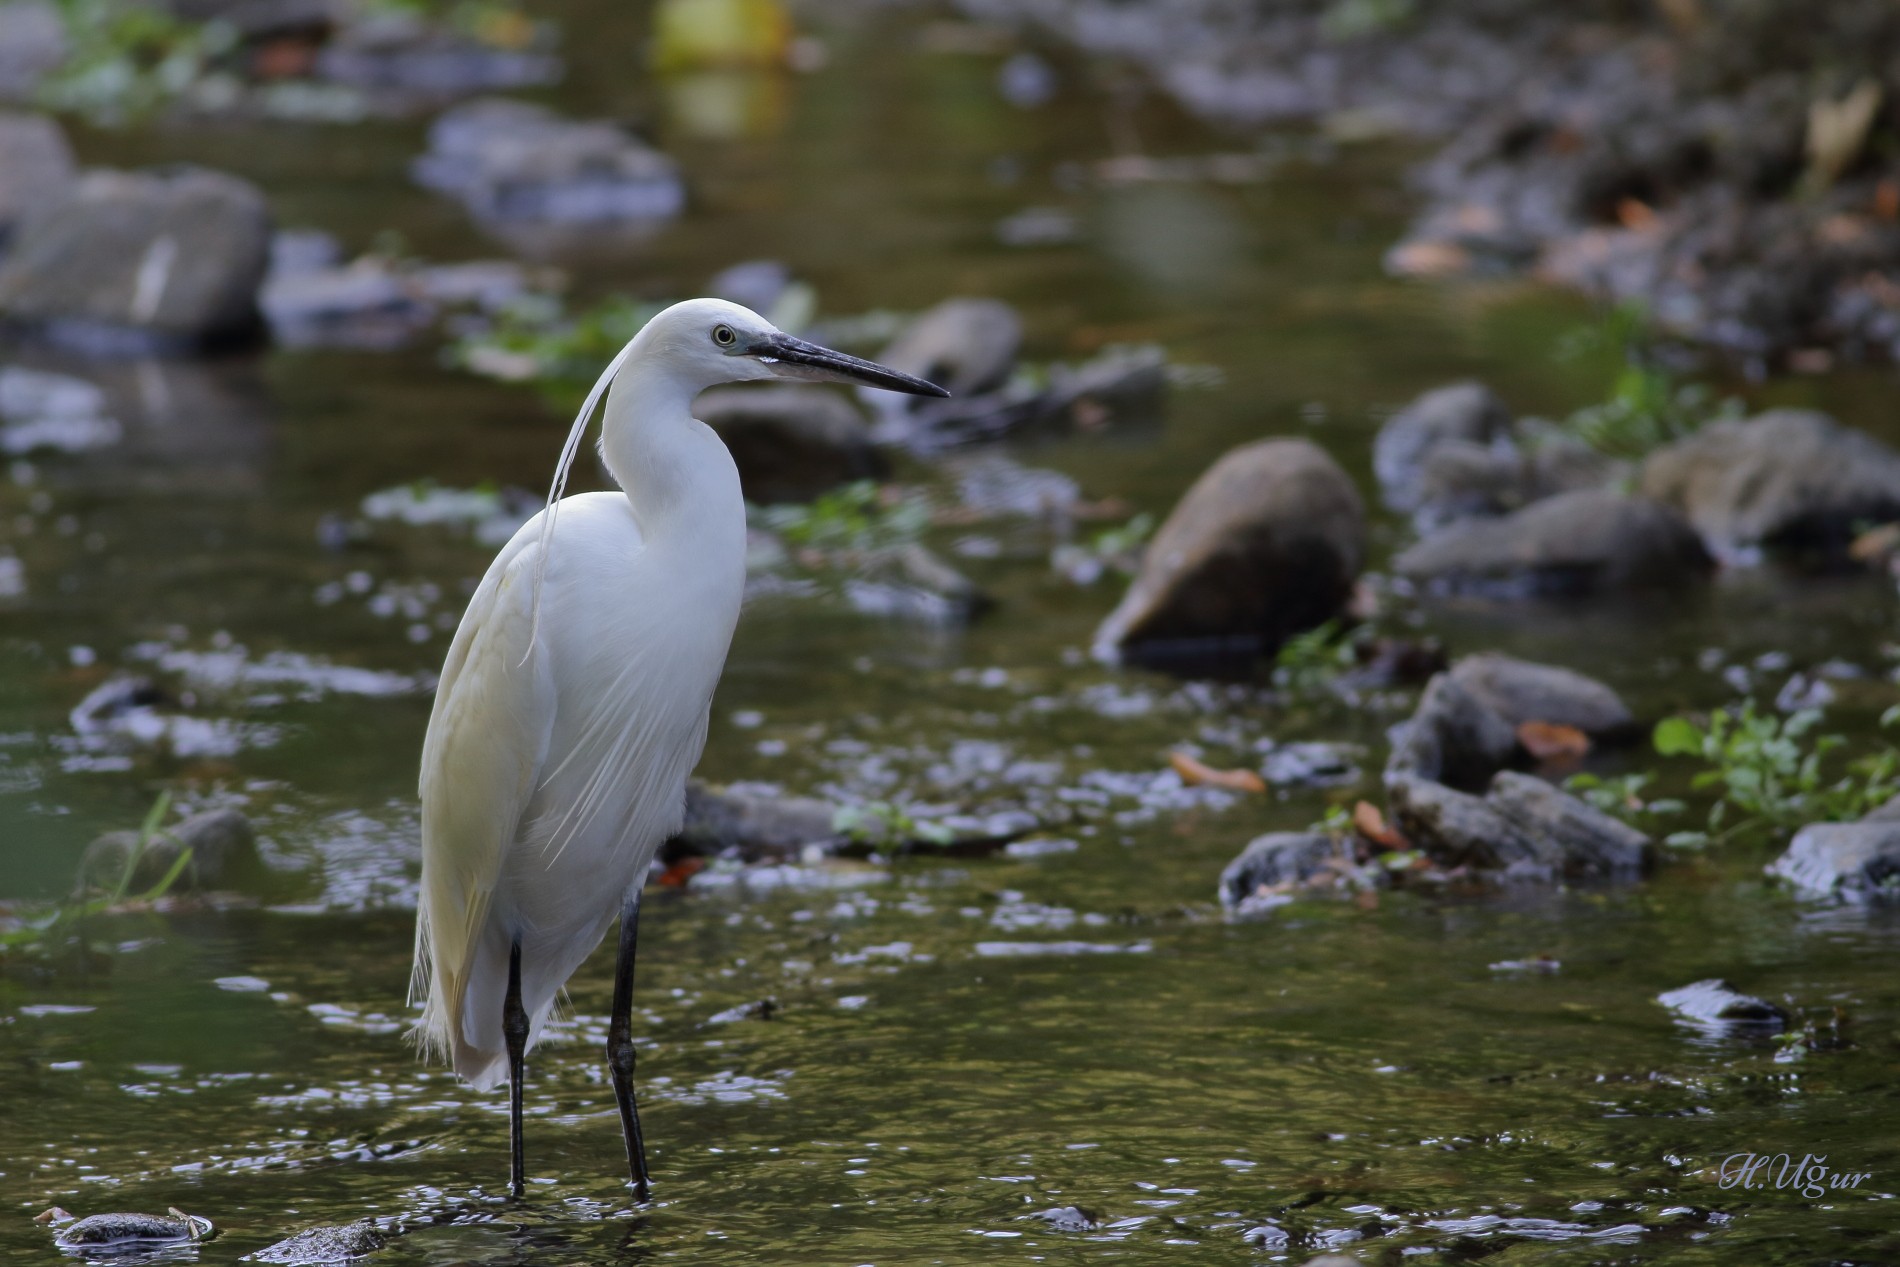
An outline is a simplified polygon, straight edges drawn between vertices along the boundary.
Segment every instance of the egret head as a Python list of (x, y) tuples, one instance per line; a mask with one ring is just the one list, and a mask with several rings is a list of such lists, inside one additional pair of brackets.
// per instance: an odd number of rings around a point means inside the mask
[(696, 388), (740, 381), (791, 379), (867, 385), (915, 395), (944, 397), (950, 393), (922, 379), (788, 335), (746, 307), (718, 299), (697, 299), (674, 304), (653, 318), (639, 336), (643, 355), (660, 358)]

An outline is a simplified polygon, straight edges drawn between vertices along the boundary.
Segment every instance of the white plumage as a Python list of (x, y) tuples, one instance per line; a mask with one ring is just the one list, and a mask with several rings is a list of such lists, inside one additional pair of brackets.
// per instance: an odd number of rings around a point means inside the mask
[[(547, 508), (515, 534), (493, 562), (469, 604), (446, 658), (423, 750), (420, 783), (423, 859), (412, 1000), (424, 1003), (417, 1040), (480, 1089), (510, 1072), (503, 1018), (512, 954), (519, 947), (519, 993), (533, 1046), (564, 984), (642, 886), (659, 845), (682, 826), (685, 782), (705, 744), (710, 704), (741, 607), (747, 529), (738, 473), (722, 441), (689, 412), (695, 395), (718, 382), (783, 377), (841, 379), (936, 394), (930, 385), (783, 335), (753, 312), (722, 301), (695, 299), (656, 316), (604, 371), (563, 450)], [(622, 491), (559, 498), (572, 457), (603, 389), (602, 457)], [(622, 1097), (636, 1184), (645, 1184), (629, 1090)], [(521, 1183), (517, 1112), (515, 1186)]]

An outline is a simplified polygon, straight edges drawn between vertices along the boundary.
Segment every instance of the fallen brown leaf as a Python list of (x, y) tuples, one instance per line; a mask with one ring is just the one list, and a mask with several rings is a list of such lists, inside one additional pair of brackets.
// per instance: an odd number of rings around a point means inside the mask
[(1410, 847), (1409, 843), (1404, 837), (1388, 824), (1379, 808), (1367, 801), (1359, 800), (1352, 811), (1352, 822), (1359, 834), (1374, 844), (1389, 850), (1404, 850)]
[(654, 882), (664, 887), (685, 888), (691, 878), (706, 867), (706, 861), (699, 857), (686, 857), (666, 868)]
[(1587, 735), (1576, 727), (1563, 724), (1532, 720), (1521, 723), (1516, 732), (1520, 743), (1537, 761), (1546, 762), (1581, 758), (1589, 752), (1591, 743)]
[(1169, 763), (1187, 786), (1204, 785), (1251, 793), (1264, 793), (1268, 787), (1261, 776), (1252, 770), (1238, 769), (1223, 770), (1212, 767), (1184, 753), (1176, 751), (1170, 754)]

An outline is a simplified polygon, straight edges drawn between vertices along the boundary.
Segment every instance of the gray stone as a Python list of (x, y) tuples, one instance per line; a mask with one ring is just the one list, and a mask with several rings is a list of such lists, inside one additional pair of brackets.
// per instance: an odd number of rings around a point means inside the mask
[(43, 115), (0, 112), (0, 248), (6, 247), (21, 231), (67, 197), (78, 173), (71, 150), (57, 122)]
[(246, 181), (210, 170), (184, 167), (160, 171), (87, 173), (64, 200), (32, 223), (0, 268), (0, 315), (93, 350), (187, 349), (244, 337), (258, 330), (257, 295), (269, 257), (270, 217), (261, 193)]
[(1718, 555), (1729, 556), (1756, 545), (1842, 554), (1864, 523), (1900, 519), (1900, 452), (1819, 412), (1780, 408), (1748, 420), (1716, 423), (1650, 456), (1641, 470), (1641, 492), (1681, 510)]
[(966, 624), (993, 605), (993, 601), (977, 584), (922, 545), (912, 544), (876, 551), (862, 562), (858, 575), (847, 580), (844, 593), (852, 606), (865, 614), (906, 619), (929, 625), (950, 626)]
[(1160, 416), (1167, 393), (1167, 370), (1165, 354), (1157, 347), (1144, 347), (1106, 354), (1077, 366), (1057, 366), (1052, 369), (1049, 386), (1038, 403), (1037, 424), (1061, 424), (1087, 431), (1133, 422), (1154, 420)]
[[(922, 313), (876, 357), (882, 364), (942, 386), (955, 397), (975, 396), (1003, 385), (1015, 367), (1022, 340), (1021, 322), (1013, 308), (1000, 300), (979, 298), (951, 298)], [(862, 389), (866, 400), (881, 412), (905, 412), (920, 398), (869, 388)]]
[[(246, 816), (233, 808), (201, 812), (160, 830), (145, 846), (124, 889), (132, 896), (150, 889), (165, 877), (184, 848), (191, 848), (192, 858), (175, 887), (205, 889), (229, 886), (257, 873), (261, 865), (257, 856), (255, 830)], [(80, 888), (115, 891), (124, 880), (127, 863), (138, 846), (139, 832), (122, 830), (102, 834), (85, 849), (80, 870)]]
[(695, 415), (719, 432), (737, 465), (746, 497), (755, 503), (805, 502), (839, 484), (855, 480), (883, 478), (889, 466), (871, 444), (862, 416), (844, 395), (819, 387), (775, 385), (764, 387), (724, 387), (703, 393), (695, 404)]
[(1655, 501), (1592, 488), (1548, 497), (1502, 518), (1462, 521), (1404, 551), (1393, 563), (1398, 573), (1436, 589), (1508, 597), (1581, 594), (1634, 587), (1679, 585), (1708, 573), (1713, 563), (1693, 529), (1675, 512)]
[(1391, 822), (1406, 838), (1442, 866), (1504, 871), (1513, 878), (1547, 880), (1556, 877), (1564, 861), (1558, 845), (1525, 829), (1485, 799), (1419, 777), (1388, 778), (1386, 785)]
[(1783, 855), (1765, 869), (1769, 875), (1785, 880), (1806, 895), (1831, 897), (1848, 902), (1900, 901), (1900, 821), (1891, 802), (1858, 823), (1823, 823), (1810, 825), (1798, 832)]
[(1636, 728), (1636, 719), (1613, 689), (1582, 674), (1564, 668), (1524, 661), (1497, 653), (1482, 653), (1460, 659), (1451, 670), (1451, 680), (1514, 728), (1530, 720), (1571, 726), (1593, 737), (1626, 736)]
[(1502, 771), (1496, 775), (1485, 801), (1503, 816), (1535, 839), (1553, 844), (1560, 853), (1563, 875), (1572, 878), (1629, 878), (1644, 871), (1652, 859), (1652, 843), (1643, 833), (1539, 778), (1512, 771)]
[(673, 160), (609, 122), (567, 120), (545, 107), (507, 99), (490, 98), (473, 101), (445, 112), (430, 128), (430, 150), (414, 162), (411, 172), (420, 184), (459, 198), (479, 221), (571, 226), (598, 226), (662, 220), (678, 214), (685, 202), (684, 186)]
[(140, 1245), (157, 1245), (189, 1243), (206, 1238), (213, 1231), (211, 1221), (172, 1209), (164, 1216), (135, 1213), (107, 1213), (88, 1216), (60, 1230), (54, 1240), (62, 1247), (102, 1249), (110, 1247), (127, 1249)]
[(1900, 795), (1896, 795), (1863, 817), (1860, 821), (1864, 823), (1886, 823), (1891, 822), (1900, 823)]
[(725, 268), (708, 281), (706, 293), (741, 305), (761, 314), (768, 314), (794, 282), (790, 267), (778, 260), (759, 259), (740, 262)]
[(250, 1255), (248, 1261), (306, 1267), (347, 1262), (374, 1252), (387, 1245), (387, 1239), (373, 1220), (365, 1219), (346, 1225), (316, 1227), (295, 1234)]
[(263, 285), (258, 300), (277, 343), (295, 347), (325, 346), (382, 349), (400, 346), (426, 327), (434, 318), (436, 309), (422, 298), (417, 287), (381, 260), (366, 258), (346, 266), (316, 269), (273, 270)]
[(1270, 654), (1289, 637), (1336, 617), (1344, 608), (1365, 558), (1366, 516), (1357, 489), (1329, 455), (1305, 439), (1275, 439), (1244, 445), (1225, 454), (1191, 487), (1158, 530), (1127, 593), (1094, 634), (1099, 658), (1154, 658), (1208, 649)]
[(1244, 909), (1255, 898), (1275, 896), (1271, 891), (1303, 886), (1317, 878), (1340, 872), (1330, 864), (1345, 860), (1339, 842), (1324, 832), (1274, 832), (1257, 837), (1223, 869), (1217, 890), (1222, 906), (1230, 910)]
[(1389, 419), (1380, 429), (1374, 444), (1373, 470), (1389, 506), (1409, 512), (1421, 504), (1426, 459), (1440, 446), (1452, 441), (1510, 453), (1511, 413), (1501, 400), (1486, 387), (1476, 382), (1460, 382), (1426, 392)]
[(1494, 775), (1523, 756), (1514, 725), (1451, 673), (1439, 673), (1428, 682), (1412, 718), (1406, 722), (1392, 749), (1384, 772), (1388, 782), (1395, 778), (1426, 779), (1474, 793), (1486, 787)]
[(1521, 507), (1536, 497), (1531, 472), (1523, 456), (1509, 445), (1484, 445), (1461, 439), (1448, 439), (1436, 445), (1425, 456), (1418, 472), (1414, 522), (1427, 533), (1462, 519), (1503, 515)]
[(65, 61), (69, 50), (69, 43), (59, 7), (41, 0), (15, 0), (0, 5), (0, 100), (24, 101), (32, 97), (44, 76)]
[(1709, 978), (1659, 995), (1657, 1001), (1683, 1019), (1701, 1028), (1724, 1030), (1735, 1028), (1782, 1029), (1789, 1019), (1787, 1011), (1774, 1003), (1740, 993), (1721, 978)]
[(364, 90), (387, 109), (399, 110), (483, 92), (534, 86), (554, 82), (560, 75), (560, 59), (539, 51), (495, 48), (411, 14), (387, 11), (350, 21), (320, 50), (315, 69), (320, 78)]
[(837, 842), (836, 806), (818, 799), (787, 795), (765, 786), (737, 784), (721, 788), (695, 779), (687, 785), (685, 822), (679, 837), (708, 855), (734, 850), (746, 861), (797, 858), (806, 845), (831, 846)]

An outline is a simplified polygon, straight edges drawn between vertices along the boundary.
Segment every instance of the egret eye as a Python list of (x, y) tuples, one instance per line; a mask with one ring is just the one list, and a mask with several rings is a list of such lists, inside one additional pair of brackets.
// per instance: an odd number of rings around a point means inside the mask
[(736, 341), (736, 335), (732, 328), (723, 324), (715, 326), (712, 331), (712, 337), (715, 343), (722, 347), (731, 347)]

